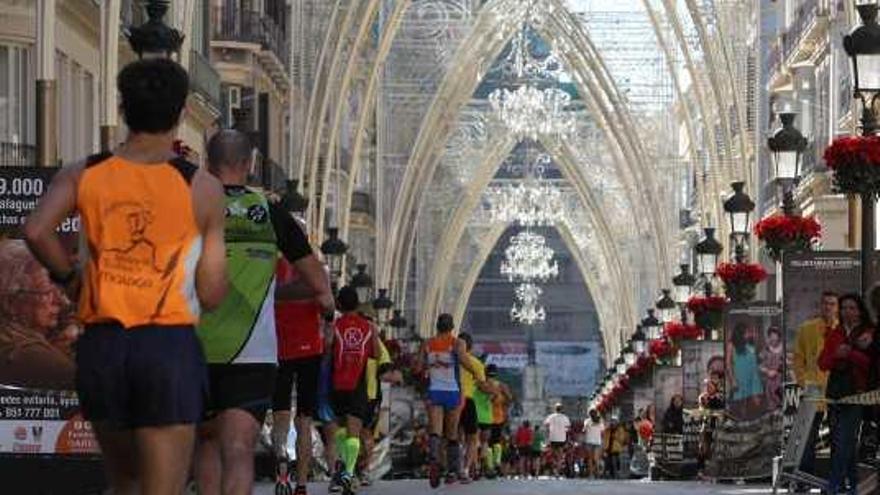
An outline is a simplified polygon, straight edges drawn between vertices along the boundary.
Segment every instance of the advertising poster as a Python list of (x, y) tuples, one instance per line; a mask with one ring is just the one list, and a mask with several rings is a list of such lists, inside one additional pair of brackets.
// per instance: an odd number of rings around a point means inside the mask
[[(52, 176), (58, 169), (27, 167), (0, 168), (0, 453), (69, 454), (97, 454), (97, 447), (89, 425), (80, 418), (77, 397), (73, 391), (75, 370), (73, 346), (83, 329), (74, 319), (75, 305), (48, 277), (48, 273), (33, 257), (20, 236), (20, 227), (47, 189)], [(67, 219), (59, 229), (63, 239), (73, 246), (78, 228), (78, 219)]]
[(479, 341), (474, 343), (473, 350), (474, 355), (482, 358), (485, 364), (495, 364), (498, 368), (507, 369), (522, 370), (528, 363), (527, 344), (524, 342)]
[(681, 343), (682, 360), (683, 388), (682, 394), (685, 408), (695, 408), (699, 406), (699, 397), (705, 388), (704, 383), (709, 377), (711, 373), (715, 373), (720, 377), (724, 377), (724, 346), (723, 342), (687, 340)]
[(782, 410), (783, 384), (784, 347), (781, 334), (780, 311), (775, 303), (755, 302), (744, 305), (727, 306), (724, 314), (726, 375), (725, 384), (727, 411), (729, 416), (738, 421), (750, 421), (758, 419), (771, 412)]
[(782, 271), (783, 294), (782, 320), (785, 330), (786, 366), (785, 382), (795, 382), (793, 358), (797, 336), (814, 321), (821, 318), (821, 297), (823, 292), (830, 291), (840, 294), (859, 291), (860, 281), (860, 264), (858, 252), (848, 251), (824, 251), (792, 254), (784, 256)]
[(721, 421), (714, 434), (712, 446), (712, 455), (707, 461), (704, 473), (709, 477), (726, 479), (737, 478), (749, 479), (770, 477), (772, 473), (773, 458), (779, 455), (780, 447), (779, 441), (782, 422), (781, 412), (777, 411), (753, 421)]
[(674, 396), (682, 394), (682, 380), (683, 376), (681, 367), (667, 366), (659, 366), (654, 368), (653, 375), (654, 402), (656, 418), (663, 418)]
[(544, 392), (547, 396), (558, 397), (580, 397), (589, 395), (595, 386), (596, 377), (599, 372), (601, 350), (598, 342), (566, 342), (540, 341), (535, 343), (536, 357), (536, 363), (543, 371), (545, 379), (544, 386)]

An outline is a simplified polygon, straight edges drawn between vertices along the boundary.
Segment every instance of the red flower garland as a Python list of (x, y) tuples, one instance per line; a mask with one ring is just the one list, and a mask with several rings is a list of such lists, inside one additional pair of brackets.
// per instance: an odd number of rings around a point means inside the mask
[(687, 302), (687, 309), (696, 315), (712, 311), (723, 311), (724, 308), (727, 302), (726, 298), (722, 296), (691, 296)]
[(670, 355), (672, 351), (672, 347), (666, 338), (662, 338), (651, 340), (649, 344), (649, 351), (651, 355), (658, 358), (662, 358)]
[(676, 321), (668, 322), (664, 325), (664, 333), (667, 338), (677, 341), (678, 340), (693, 340), (699, 338), (703, 333), (701, 329), (695, 325), (691, 325)]
[(757, 284), (763, 281), (767, 278), (767, 273), (761, 264), (753, 263), (729, 263), (725, 262), (718, 265), (716, 269), (716, 275), (726, 284)]
[(827, 167), (835, 171), (843, 167), (858, 165), (880, 166), (880, 136), (873, 135), (867, 136), (857, 136), (844, 136), (834, 139), (831, 145), (826, 148), (823, 155)]
[(821, 226), (817, 220), (812, 216), (805, 217), (799, 216), (794, 216), (778, 213), (763, 219), (756, 224), (754, 228), (754, 232), (759, 239), (766, 242), (778, 239), (782, 242), (790, 242), (802, 239), (810, 241), (821, 238)]

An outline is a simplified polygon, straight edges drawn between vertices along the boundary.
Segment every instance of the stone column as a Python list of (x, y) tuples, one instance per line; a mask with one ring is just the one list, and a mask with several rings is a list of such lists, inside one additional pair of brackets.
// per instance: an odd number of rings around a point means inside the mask
[(101, 28), (100, 33), (100, 92), (99, 96), (100, 116), (100, 150), (109, 150), (115, 146), (115, 136), (118, 119), (118, 106), (115, 81), (118, 70), (120, 19), (120, 0), (105, 0), (100, 3)]
[(56, 88), (55, 71), (55, 26), (56, 4), (55, 0), (39, 0), (36, 5), (37, 33), (37, 63), (36, 86), (36, 127), (37, 165), (46, 167), (58, 165)]

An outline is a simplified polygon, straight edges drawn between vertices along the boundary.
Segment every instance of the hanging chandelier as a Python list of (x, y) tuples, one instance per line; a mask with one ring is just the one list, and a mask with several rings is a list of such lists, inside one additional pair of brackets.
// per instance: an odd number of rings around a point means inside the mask
[(521, 281), (525, 282), (540, 281), (546, 281), (557, 276), (559, 272), (558, 265), (553, 259), (554, 253), (553, 249), (546, 245), (546, 240), (543, 236), (527, 231), (523, 231), (511, 238), (509, 246), (505, 250), (505, 258), (501, 264), (501, 275), (506, 276), (510, 282)]
[[(568, 93), (553, 86), (558, 83), (561, 69), (560, 57), (553, 46), (546, 55), (540, 58), (533, 56), (530, 46), (529, 29), (525, 21), (511, 42), (511, 49), (503, 63), (506, 70), (519, 85), (516, 89), (498, 88), (491, 92), (487, 97), (494, 116), (518, 139), (528, 139), (536, 140), (541, 136), (561, 136), (571, 134), (574, 130), (575, 120), (572, 112), (566, 111), (571, 102), (571, 97)], [(541, 83), (539, 89), (537, 81)]]
[(538, 301), (543, 291), (540, 287), (530, 283), (525, 283), (516, 287), (515, 292), (516, 301), (511, 309), (510, 314), (512, 321), (529, 325), (545, 321), (546, 315), (545, 309), (539, 305)]
[(509, 184), (490, 188), (485, 192), (489, 203), (489, 213), (492, 223), (509, 224), (514, 223), (524, 227), (547, 226), (559, 224), (564, 221), (565, 215), (563, 196), (561, 190), (547, 182), (538, 180), (528, 180), (515, 185)]

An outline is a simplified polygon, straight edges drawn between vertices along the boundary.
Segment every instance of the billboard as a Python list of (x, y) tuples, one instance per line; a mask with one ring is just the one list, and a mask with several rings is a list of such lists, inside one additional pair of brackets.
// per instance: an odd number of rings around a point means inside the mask
[(699, 397), (704, 389), (704, 382), (709, 376), (710, 372), (714, 372), (723, 378), (725, 361), (724, 356), (724, 343), (714, 341), (699, 341), (690, 340), (681, 342), (682, 364), (682, 394), (685, 408), (697, 408), (699, 404)]
[[(75, 362), (73, 348), (83, 330), (75, 318), (75, 305), (60, 288), (49, 280), (48, 273), (32, 255), (20, 237), (20, 229), (29, 213), (35, 208), (39, 199), (48, 189), (49, 182), (58, 169), (30, 167), (0, 168), (0, 289), (0, 453), (32, 454), (93, 454), (99, 452), (91, 428), (80, 416), (79, 405), (74, 389)], [(74, 246), (79, 227), (78, 218), (68, 218), (58, 229), (67, 245)]]
[(673, 366), (656, 366), (653, 371), (653, 383), (655, 411), (655, 418), (663, 418), (674, 396), (682, 394), (683, 379), (683, 375), (681, 367)]
[(782, 410), (784, 348), (780, 327), (780, 310), (776, 303), (755, 302), (742, 305), (731, 305), (726, 308), (724, 317), (726, 374), (725, 384), (727, 411), (729, 415), (739, 421), (749, 421), (757, 419), (768, 413)]
[(545, 379), (544, 386), (544, 391), (546, 395), (554, 397), (577, 397), (588, 396), (593, 390), (600, 367), (601, 355), (601, 348), (599, 343), (594, 341), (574, 342), (540, 341), (535, 343), (536, 364), (543, 369)]
[(784, 330), (786, 352), (785, 367), (785, 382), (796, 382), (793, 370), (793, 353), (797, 336), (806, 323), (820, 317), (821, 294), (825, 291), (833, 291), (839, 294), (859, 292), (860, 282), (860, 268), (859, 253), (851, 251), (824, 251), (791, 254), (784, 257), (782, 271), (783, 293), (782, 319)]

